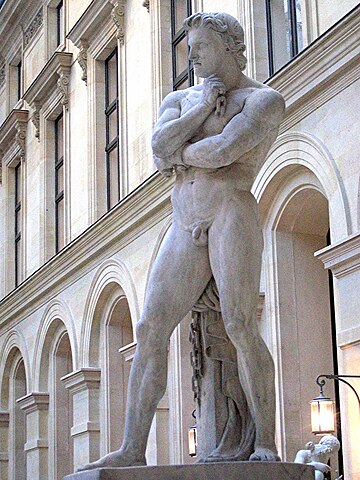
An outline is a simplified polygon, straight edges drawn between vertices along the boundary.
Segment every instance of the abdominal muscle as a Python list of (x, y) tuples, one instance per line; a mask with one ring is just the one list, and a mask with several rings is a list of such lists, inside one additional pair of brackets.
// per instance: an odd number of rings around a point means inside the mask
[(194, 233), (194, 229), (198, 227), (204, 231), (210, 227), (216, 216), (222, 209), (225, 201), (238, 199), (241, 203), (241, 198), (251, 195), (250, 190), (253, 179), (246, 179), (241, 174), (241, 166), (238, 164), (233, 164), (229, 166), (216, 169), (204, 169), (192, 167), (182, 173), (177, 174), (172, 196), (172, 200), (174, 215), (174, 220), (180, 223), (185, 230)]

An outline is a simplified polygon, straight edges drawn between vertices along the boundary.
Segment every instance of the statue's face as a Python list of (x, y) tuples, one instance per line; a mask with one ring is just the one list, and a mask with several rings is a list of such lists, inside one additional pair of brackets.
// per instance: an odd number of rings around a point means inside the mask
[(189, 59), (193, 62), (195, 74), (199, 77), (204, 78), (214, 75), (221, 77), (221, 73), (226, 69), (226, 65), (229, 54), (226, 50), (226, 45), (218, 34), (214, 31), (206, 27), (192, 28), (188, 35), (189, 55)]

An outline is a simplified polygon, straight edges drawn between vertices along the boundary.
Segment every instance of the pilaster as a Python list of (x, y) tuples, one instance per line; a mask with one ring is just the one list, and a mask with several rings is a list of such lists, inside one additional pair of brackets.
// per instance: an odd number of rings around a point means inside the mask
[(9, 419), (9, 413), (1, 410), (0, 415), (0, 479), (5, 478), (4, 479), (8, 478), (8, 441)]
[(74, 465), (75, 468), (83, 464), (96, 460), (99, 456), (100, 429), (99, 406), (100, 382), (101, 373), (100, 369), (94, 368), (83, 368), (65, 376), (61, 380), (72, 396), (73, 408), (73, 425), (71, 431), (71, 435), (73, 439)]
[(27, 395), (16, 401), (25, 413), (26, 417), (26, 439), (25, 448), (26, 458), (27, 478), (34, 480), (41, 480), (47, 478), (48, 474), (48, 420), (49, 398), (49, 394), (42, 392), (35, 392)]

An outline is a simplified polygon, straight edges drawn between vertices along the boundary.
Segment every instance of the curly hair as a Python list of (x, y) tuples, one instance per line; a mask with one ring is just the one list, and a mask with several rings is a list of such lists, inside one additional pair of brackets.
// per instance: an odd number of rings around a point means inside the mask
[(213, 30), (218, 33), (225, 43), (227, 48), (234, 56), (239, 66), (242, 71), (246, 68), (247, 60), (243, 52), (245, 51), (246, 47), (244, 41), (244, 32), (242, 27), (238, 21), (232, 15), (225, 13), (196, 13), (184, 20), (184, 28), (186, 32), (194, 28), (205, 27)]

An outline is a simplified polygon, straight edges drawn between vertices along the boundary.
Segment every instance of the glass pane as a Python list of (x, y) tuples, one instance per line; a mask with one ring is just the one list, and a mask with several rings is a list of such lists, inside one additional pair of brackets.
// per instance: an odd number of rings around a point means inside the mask
[(15, 245), (16, 253), (16, 263), (15, 267), (16, 271), (16, 276), (17, 284), (21, 282), (22, 278), (22, 266), (21, 255), (21, 251), (22, 243), (20, 238), (16, 243)]
[(115, 53), (107, 62), (107, 66), (108, 84), (107, 86), (108, 90), (108, 105), (110, 105), (117, 97), (117, 57)]
[(57, 35), (58, 45), (59, 45), (63, 42), (64, 36), (64, 21), (63, 23), (64, 11), (63, 2), (60, 2), (57, 8), (57, 30), (58, 28)]
[(116, 109), (109, 115), (108, 120), (108, 127), (109, 129), (108, 144), (118, 136), (118, 122), (117, 109)]
[(21, 209), (15, 212), (15, 233), (16, 235), (21, 232)]
[(61, 200), (60, 202), (56, 204), (57, 222), (57, 230), (56, 234), (57, 240), (57, 251), (61, 250), (63, 248), (64, 244), (64, 235), (65, 231), (64, 224), (64, 200)]
[(119, 199), (119, 171), (118, 152), (118, 148), (114, 148), (108, 155), (109, 180), (109, 186), (108, 184), (109, 192), (109, 201), (110, 203), (109, 208), (111, 208), (118, 203)]
[(175, 48), (176, 68), (176, 76), (177, 76), (182, 73), (182, 72), (188, 68), (188, 52), (187, 39), (186, 37), (178, 43)]
[(175, 17), (175, 32), (172, 32), (175, 34), (182, 28), (184, 19), (188, 16), (187, 13), (187, 1), (185, 0), (174, 0), (175, 8), (175, 13), (174, 11)]
[(15, 203), (17, 204), (21, 199), (21, 193), (22, 188), (21, 181), (21, 164), (19, 164), (15, 169)]
[(302, 24), (301, 7), (301, 0), (296, 0), (296, 21), (297, 31), (298, 51), (300, 52), (303, 48), (302, 28)]
[(56, 186), (56, 195), (63, 191), (64, 189), (64, 169), (63, 165), (57, 169), (56, 172), (57, 183)]
[(271, 0), (271, 10), (272, 38), (273, 50), (274, 70), (276, 71), (289, 61), (291, 57), (290, 41), (291, 37), (290, 28), (290, 21), (288, 7), (288, 0)]
[(56, 130), (57, 135), (56, 139), (57, 145), (57, 160), (63, 157), (63, 116), (60, 116), (56, 122), (57, 125)]

